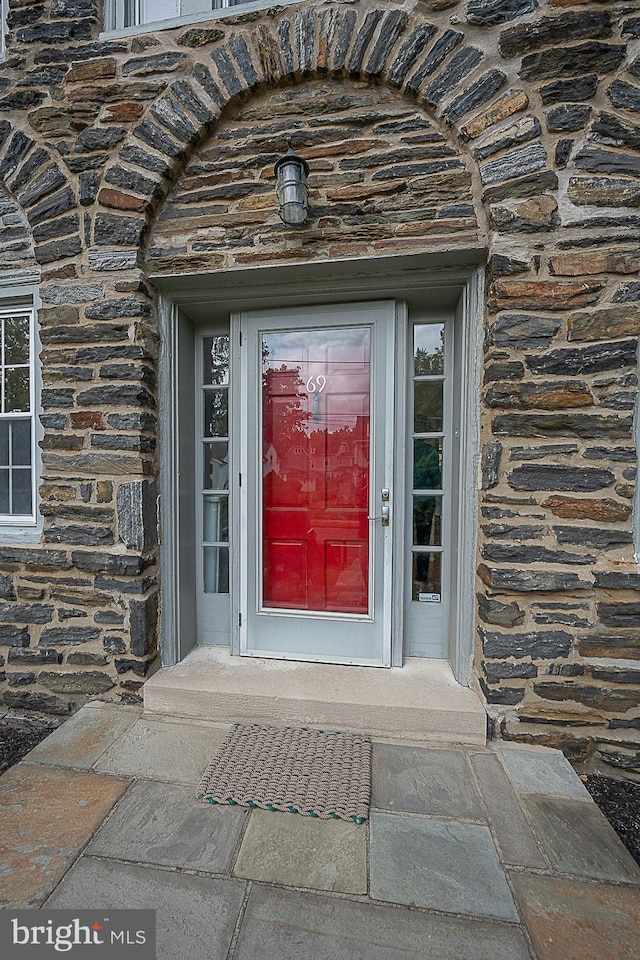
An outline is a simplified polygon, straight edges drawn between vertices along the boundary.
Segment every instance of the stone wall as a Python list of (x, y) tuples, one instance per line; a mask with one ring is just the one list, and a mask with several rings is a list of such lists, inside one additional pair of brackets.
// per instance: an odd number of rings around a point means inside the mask
[[(5, 707), (67, 713), (88, 693), (135, 698), (156, 654), (158, 596), (156, 519), (157, 329), (148, 272), (203, 271), (231, 266), (479, 247), (488, 250), (480, 549), (478, 572), (478, 678), (499, 734), (561, 744), (578, 756), (595, 744), (613, 762), (637, 769), (640, 720), (640, 574), (633, 558), (632, 515), (636, 457), (633, 432), (639, 316), (640, 96), (640, 5), (626, 0), (607, 4), (576, 0), (408, 0), (402, 4), (317, 0), (109, 42), (99, 38), (100, 5), (92, 0), (11, 1), (9, 57), (0, 67), (0, 248), (33, 263), (26, 223), (42, 273), (40, 323), (43, 348), (43, 545), (0, 548), (3, 573), (0, 619)], [(312, 220), (293, 234), (278, 224), (271, 169), (293, 127), (296, 147), (311, 165)]]

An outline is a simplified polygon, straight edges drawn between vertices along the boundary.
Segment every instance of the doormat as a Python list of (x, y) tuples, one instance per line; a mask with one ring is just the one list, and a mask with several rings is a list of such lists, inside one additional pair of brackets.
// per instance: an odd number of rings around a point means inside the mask
[(205, 772), (196, 792), (196, 799), (214, 804), (227, 804), (295, 813), (322, 819), (340, 819), (362, 823), (368, 818), (371, 784), (371, 742), (366, 737), (346, 733), (290, 727), (282, 728), (253, 724), (237, 723), (228, 735)]

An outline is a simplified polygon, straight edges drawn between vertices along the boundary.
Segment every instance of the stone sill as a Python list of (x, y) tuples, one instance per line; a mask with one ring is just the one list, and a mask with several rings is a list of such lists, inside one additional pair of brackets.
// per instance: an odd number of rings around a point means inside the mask
[[(176, 29), (195, 24), (238, 17), (251, 12), (270, 8), (275, 5), (275, 0), (252, 0), (252, 2), (240, 3), (228, 7), (152, 22), (114, 30), (100, 32), (99, 39), (107, 41), (113, 39), (124, 38), (145, 33), (155, 33), (160, 31)], [(288, 5), (298, 2), (298, 0), (279, 0), (278, 5)]]

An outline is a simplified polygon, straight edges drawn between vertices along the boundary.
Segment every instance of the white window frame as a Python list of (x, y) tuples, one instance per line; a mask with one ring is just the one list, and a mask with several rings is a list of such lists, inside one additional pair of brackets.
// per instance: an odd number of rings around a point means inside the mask
[[(230, 15), (237, 7), (241, 7), (243, 13), (273, 7), (273, 0), (235, 0), (212, 0), (215, 8), (207, 11), (189, 13), (145, 23), (141, 22), (143, 15), (142, 11), (144, 0), (104, 0), (104, 30), (100, 37), (107, 38), (124, 37), (149, 32), (154, 32), (160, 29), (171, 29), (186, 25), (214, 20)], [(280, 0), (281, 3), (293, 3), (297, 0)], [(181, 0), (187, 5), (190, 0)]]
[(14, 418), (30, 419), (31, 427), (32, 510), (31, 515), (19, 514), (0, 514), (0, 543), (33, 543), (39, 540), (42, 528), (42, 519), (39, 509), (39, 486), (41, 475), (41, 456), (39, 442), (43, 433), (40, 416), (41, 375), (39, 361), (40, 346), (36, 318), (36, 311), (39, 304), (37, 292), (37, 277), (29, 271), (19, 271), (0, 276), (0, 316), (28, 315), (30, 320), (30, 410), (28, 414), (0, 414), (0, 419), (10, 420)]
[(7, 23), (8, 0), (0, 0), (0, 60), (3, 60), (6, 56), (6, 45)]

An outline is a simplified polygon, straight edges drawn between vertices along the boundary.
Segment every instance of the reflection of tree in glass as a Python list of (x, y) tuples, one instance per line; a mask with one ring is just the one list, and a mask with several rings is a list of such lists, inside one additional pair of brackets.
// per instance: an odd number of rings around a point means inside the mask
[(5, 412), (28, 412), (30, 408), (30, 389), (29, 368), (10, 368), (6, 370), (5, 387)]
[(418, 347), (415, 351), (415, 357), (414, 366), (415, 376), (438, 375), (444, 373), (444, 326), (440, 332), (440, 345), (431, 351), (423, 347)]
[(16, 317), (7, 317), (4, 322), (4, 363), (8, 365), (29, 363), (29, 322), (28, 317)]
[(311, 416), (303, 407), (303, 401), (306, 401), (306, 394), (300, 395), (298, 390), (305, 385), (300, 376), (300, 367), (290, 368), (283, 364), (278, 368), (268, 366), (268, 348), (263, 345), (263, 417), (265, 449), (277, 439), (279, 456), (285, 454), (291, 444), (307, 440), (305, 425)]
[(414, 455), (414, 489), (420, 490), (433, 489), (440, 489), (441, 481), (441, 469), (438, 448), (427, 440), (416, 440)]
[(229, 350), (230, 338), (226, 336), (211, 337), (209, 354), (210, 356), (210, 369), (206, 377), (206, 381), (212, 385), (226, 384), (228, 381), (229, 359)]

